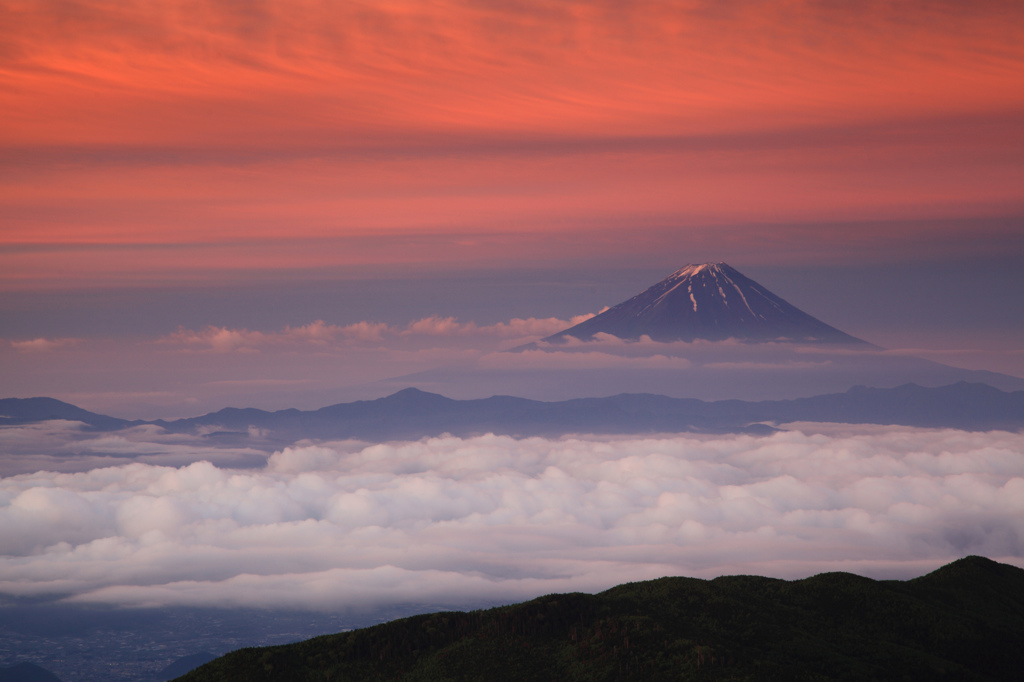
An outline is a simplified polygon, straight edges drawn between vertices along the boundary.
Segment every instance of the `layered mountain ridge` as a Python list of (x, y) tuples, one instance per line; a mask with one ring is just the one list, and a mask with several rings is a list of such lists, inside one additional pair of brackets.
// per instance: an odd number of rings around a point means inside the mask
[(593, 339), (597, 334), (608, 334), (622, 339), (636, 340), (645, 335), (660, 342), (735, 339), (752, 342), (784, 341), (844, 345), (867, 348), (873, 345), (837, 329), (802, 311), (724, 262), (687, 265), (639, 294), (581, 323), (543, 339), (546, 343), (564, 343), (569, 336), (584, 341)]
[[(647, 394), (623, 394), (607, 397), (548, 402), (499, 395), (484, 399), (458, 400), (412, 388), (376, 400), (341, 403), (310, 411), (289, 409), (272, 412), (251, 408), (227, 408), (198, 417), (169, 421), (128, 421), (88, 412), (56, 400), (0, 399), (0, 413), (17, 413), (20, 417), (0, 416), (0, 428), (54, 419), (54, 404), (96, 432), (152, 425), (171, 433), (202, 434), (209, 442), (275, 448), (303, 438), (381, 440), (422, 438), (447, 433), (461, 437), (489, 433), (517, 436), (559, 436), (571, 433), (620, 434), (685, 432), (766, 434), (775, 430), (770, 424), (813, 422), (896, 425), (971, 430), (1004, 429), (1014, 431), (1024, 428), (1024, 391), (1004, 392), (986, 385), (963, 382), (938, 388), (928, 388), (910, 384), (890, 389), (854, 387), (845, 392), (790, 400), (751, 401), (729, 400), (712, 402)], [(33, 413), (32, 406), (46, 408)]]

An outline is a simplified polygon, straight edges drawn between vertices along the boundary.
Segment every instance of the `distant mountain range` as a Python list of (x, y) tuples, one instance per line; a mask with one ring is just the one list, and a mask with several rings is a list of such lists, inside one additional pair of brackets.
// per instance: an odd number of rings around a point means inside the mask
[(960, 383), (937, 388), (926, 388), (912, 384), (890, 389), (855, 387), (845, 392), (791, 400), (751, 401), (728, 400), (711, 402), (646, 394), (625, 394), (609, 397), (547, 402), (504, 396), (473, 400), (456, 400), (410, 387), (381, 399), (338, 404), (311, 411), (292, 409), (275, 411), (229, 408), (197, 417), (170, 421), (129, 421), (92, 413), (52, 398), (0, 399), (0, 425), (16, 425), (56, 419), (80, 421), (97, 430), (111, 430), (154, 423), (170, 432), (203, 434), (213, 441), (271, 447), (304, 438), (381, 440), (411, 439), (448, 433), (464, 436), (491, 433), (519, 436), (557, 436), (570, 433), (625, 434), (684, 432), (724, 433), (731, 432), (770, 433), (774, 424), (805, 421), (957, 428), (967, 430), (1024, 429), (1024, 391), (1005, 392), (983, 384)]
[(980, 557), (967, 557), (910, 581), (877, 581), (847, 573), (827, 573), (794, 582), (746, 575), (706, 580), (676, 577), (626, 584), (598, 594), (553, 594), (526, 603), (483, 611), (434, 613), (284, 646), (242, 649), (215, 660), (180, 678), (180, 682), (354, 680), (479, 680), (520, 682), (534, 680), (823, 680), (1019, 680), (1024, 663), (1024, 570)]
[(568, 336), (587, 341), (601, 333), (633, 341), (645, 335), (660, 342), (735, 339), (754, 342), (785, 341), (847, 345), (857, 347), (873, 347), (866, 342), (843, 332), (802, 311), (725, 263), (719, 262), (687, 265), (639, 294), (581, 323), (543, 339), (546, 343), (563, 343)]

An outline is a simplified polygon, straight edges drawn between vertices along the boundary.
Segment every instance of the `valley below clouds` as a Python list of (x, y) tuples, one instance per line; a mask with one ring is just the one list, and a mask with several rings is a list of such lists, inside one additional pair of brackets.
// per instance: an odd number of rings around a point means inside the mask
[(796, 423), (773, 435), (522, 438), (488, 435), (470, 438), (442, 437), (403, 442), (300, 442), (272, 453), (210, 446), (201, 436), (171, 435), (153, 426), (91, 435), (66, 422), (0, 429), (9, 464), (27, 468), (0, 478), (0, 593), (8, 598), (124, 606), (260, 607), (357, 612), (403, 605), (463, 608), (525, 599), (552, 592), (601, 590), (619, 583), (671, 575), (706, 577), (742, 573), (794, 578), (840, 569), (883, 579), (915, 577), (966, 554), (978, 554), (1024, 566), (1024, 433)]

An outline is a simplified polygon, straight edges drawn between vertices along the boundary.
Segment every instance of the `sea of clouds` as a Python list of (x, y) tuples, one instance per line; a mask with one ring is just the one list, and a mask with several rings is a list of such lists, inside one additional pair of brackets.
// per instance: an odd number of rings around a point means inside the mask
[[(1024, 566), (1024, 434), (803, 424), (767, 437), (715, 436), (515, 438), (491, 435), (472, 438), (439, 437), (413, 442), (295, 444), (251, 465), (258, 452), (225, 451), (219, 460), (199, 438), (161, 435), (157, 428), (92, 436), (57, 424), (48, 433), (51, 463), (102, 456), (96, 467), (78, 471), (21, 473), (0, 478), (0, 594), (83, 603), (364, 610), (404, 604), (457, 607), (519, 600), (559, 591), (596, 591), (623, 582), (669, 575), (713, 576), (747, 572), (795, 579), (827, 570), (846, 570), (876, 577), (912, 577), (971, 553)], [(19, 427), (2, 430), (7, 443), (39, 437)], [(64, 441), (71, 450), (60, 452), (61, 429), (77, 435)]]

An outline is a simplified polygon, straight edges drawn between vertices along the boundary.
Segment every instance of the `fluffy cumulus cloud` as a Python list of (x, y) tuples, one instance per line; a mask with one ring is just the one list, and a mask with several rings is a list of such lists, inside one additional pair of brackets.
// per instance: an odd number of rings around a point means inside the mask
[(233, 469), (203, 461), (175, 467), (136, 462), (74, 473), (37, 472), (0, 478), (0, 594), (132, 605), (174, 604), (359, 609), (409, 603), (454, 606), (521, 599), (555, 591), (601, 589), (620, 582), (669, 575), (711, 576), (736, 572), (798, 577), (826, 570), (849, 570), (882, 577), (910, 577), (971, 552), (1024, 565), (1024, 435), (876, 427), (784, 431), (771, 436), (519, 439), (491, 435), (468, 439), (449, 437), (381, 444), (301, 443), (273, 453), (260, 469)]

